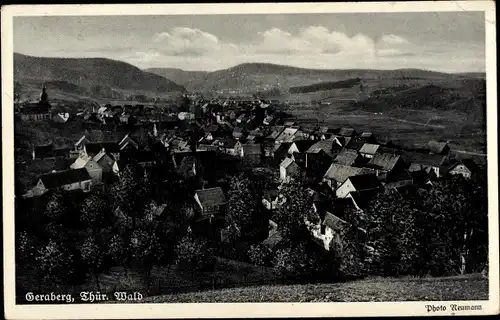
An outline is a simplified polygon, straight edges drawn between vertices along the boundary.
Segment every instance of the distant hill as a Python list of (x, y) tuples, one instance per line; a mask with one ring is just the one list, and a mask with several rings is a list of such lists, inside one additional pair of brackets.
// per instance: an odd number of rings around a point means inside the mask
[(216, 90), (233, 90), (246, 91), (259, 90), (270, 87), (285, 88), (306, 86), (322, 82), (329, 82), (340, 81), (357, 78), (364, 80), (391, 79), (410, 80), (420, 79), (431, 80), (442, 80), (452, 78), (462, 78), (468, 76), (465, 74), (459, 75), (416, 69), (380, 70), (358, 69), (309, 69), (266, 63), (245, 63), (230, 68), (212, 72), (190, 71), (183, 71), (179, 69), (165, 68), (146, 69), (149, 71), (173, 79), (191, 91)]
[(321, 82), (306, 86), (294, 87), (289, 88), (289, 92), (293, 94), (296, 93), (305, 93), (328, 90), (346, 88), (350, 88), (356, 85), (360, 84), (361, 80), (360, 78), (351, 79), (331, 82)]
[(78, 92), (85, 88), (91, 93), (98, 88), (105, 88), (105, 91), (138, 90), (160, 93), (175, 92), (181, 92), (186, 91), (184, 87), (159, 75), (143, 71), (136, 67), (124, 62), (102, 58), (51, 58), (26, 56), (18, 53), (14, 53), (14, 80), (20, 83), (25, 83), (52, 82), (52, 85), (61, 84), (63, 90), (71, 89), (72, 84)]
[(176, 83), (184, 86), (192, 81), (201, 81), (210, 73), (205, 71), (185, 71), (181, 69), (175, 68), (151, 68), (144, 71), (156, 74), (165, 78), (173, 81)]
[(469, 79), (465, 80), (451, 81), (448, 85), (431, 85), (433, 84), (407, 88), (394, 88), (397, 90), (390, 90), (393, 88), (387, 88), (384, 90), (374, 91), (368, 99), (355, 103), (355, 106), (368, 111), (384, 111), (396, 108), (403, 109), (413, 109), (417, 110), (436, 109), (443, 111), (450, 110), (464, 112), (475, 118), (484, 120), (484, 116), (486, 105), (486, 81), (481, 79)]

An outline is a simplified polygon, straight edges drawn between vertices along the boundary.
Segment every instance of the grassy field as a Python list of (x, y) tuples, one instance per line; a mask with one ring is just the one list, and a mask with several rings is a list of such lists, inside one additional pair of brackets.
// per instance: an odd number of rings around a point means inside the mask
[[(178, 265), (174, 265), (170, 268), (166, 267), (154, 267), (148, 284), (147, 280), (143, 272), (136, 270), (125, 270), (121, 267), (115, 267), (99, 276), (100, 288), (98, 288), (95, 280), (90, 275), (85, 283), (78, 285), (55, 286), (53, 283), (41, 285), (40, 292), (56, 291), (73, 293), (76, 298), (81, 291), (99, 291), (103, 293), (108, 293), (118, 291), (134, 291), (139, 292), (145, 296), (151, 296), (160, 294), (189, 292), (219, 288), (230, 288), (254, 285), (273, 284), (278, 279), (272, 268), (262, 267), (237, 261), (221, 258), (217, 258), (213, 271), (205, 272), (184, 268)], [(16, 278), (18, 303), (25, 303), (22, 296), (30, 291), (36, 291), (38, 283), (36, 275), (26, 270), (17, 270)]]
[(483, 279), (478, 275), (471, 275), (462, 277), (411, 279), (373, 279), (333, 284), (318, 284), (252, 287), (221, 290), (149, 297), (142, 301), (146, 303), (185, 303), (194, 302), (198, 303), (207, 302), (376, 302), (399, 301), (436, 301), (459, 300), (488, 300), (488, 279)]
[(469, 121), (466, 114), (460, 112), (437, 110), (419, 110), (399, 109), (395, 108), (381, 113), (370, 112), (363, 110), (355, 110), (347, 106), (347, 102), (338, 101), (326, 106), (311, 105), (292, 106), (285, 111), (304, 124), (318, 124), (333, 127), (351, 126), (359, 131), (372, 131), (378, 138), (389, 139), (397, 142), (399, 141), (417, 146), (425, 145), (431, 139), (449, 140), (453, 149), (484, 153), (486, 149), (486, 134), (484, 125), (476, 121)]

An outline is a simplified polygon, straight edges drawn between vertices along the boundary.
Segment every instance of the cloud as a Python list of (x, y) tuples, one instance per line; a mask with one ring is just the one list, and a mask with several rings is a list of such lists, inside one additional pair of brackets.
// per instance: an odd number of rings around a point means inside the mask
[(225, 48), (230, 49), (235, 45), (221, 43), (217, 36), (203, 31), (199, 29), (195, 29), (186, 27), (177, 27), (170, 30), (170, 32), (164, 32), (157, 34), (153, 37), (153, 49), (167, 55), (176, 56), (188, 55), (189, 56), (201, 56), (225, 49)]
[(392, 34), (388, 35), (383, 35), (379, 41), (385, 44), (397, 44), (395, 45), (404, 44), (408, 44), (409, 42), (409, 41), (402, 37)]

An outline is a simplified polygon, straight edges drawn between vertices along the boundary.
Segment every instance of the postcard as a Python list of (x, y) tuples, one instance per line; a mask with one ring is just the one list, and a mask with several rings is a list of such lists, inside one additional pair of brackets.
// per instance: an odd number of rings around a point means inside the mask
[(2, 7), (2, 97), (4, 292), (7, 319), (344, 317), (476, 315), (499, 314), (496, 30), (494, 1), (441, 1), (437, 2), (162, 4), (57, 5), (12, 5)]

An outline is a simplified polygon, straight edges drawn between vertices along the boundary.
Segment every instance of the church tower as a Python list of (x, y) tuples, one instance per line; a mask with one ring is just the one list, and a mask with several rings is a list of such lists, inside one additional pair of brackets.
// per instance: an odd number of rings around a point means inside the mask
[(42, 92), (40, 98), (40, 103), (43, 104), (47, 104), (48, 102), (48, 95), (46, 91), (46, 87), (45, 86), (42, 88)]

